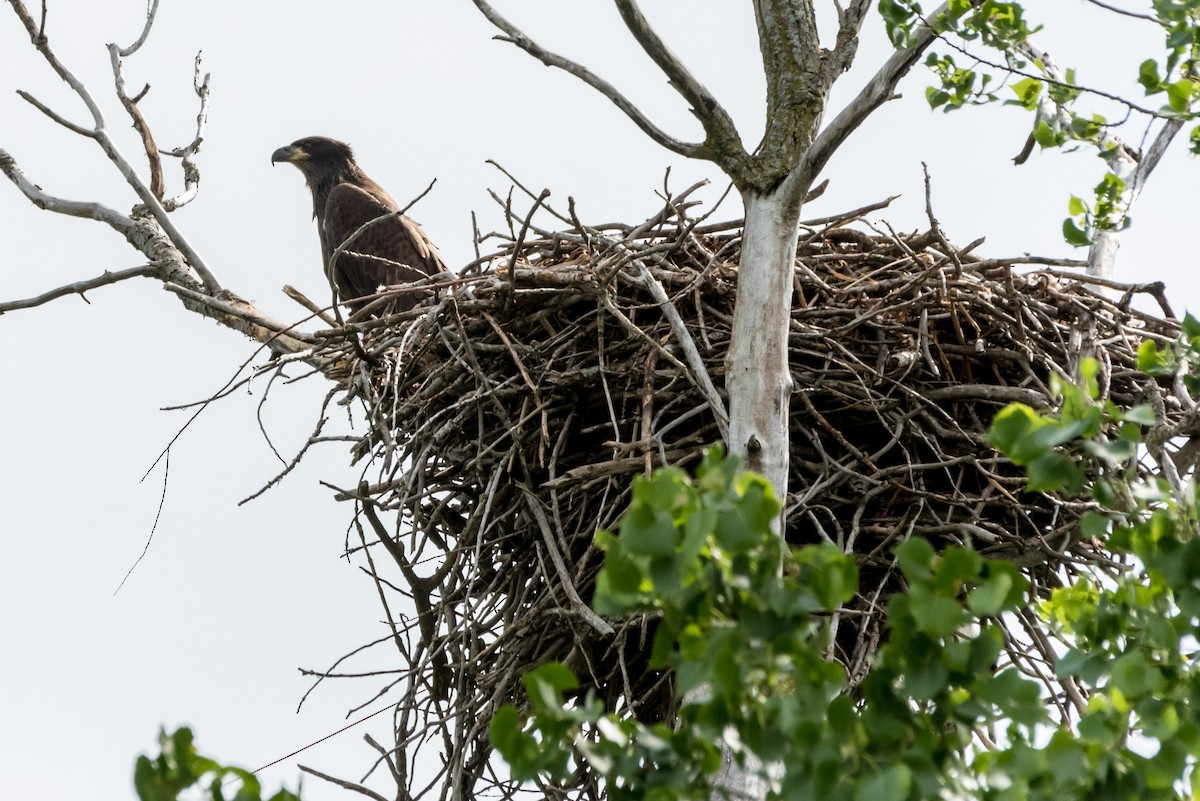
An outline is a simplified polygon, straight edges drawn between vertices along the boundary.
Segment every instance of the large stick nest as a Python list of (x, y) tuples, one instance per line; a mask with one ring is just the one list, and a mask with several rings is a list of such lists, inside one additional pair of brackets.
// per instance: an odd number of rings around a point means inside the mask
[[(370, 427), (356, 447), (358, 456), (372, 455), (371, 477), (355, 493), (366, 546), (379, 539), (400, 567), (419, 612), (401, 647), (412, 679), (397, 710), (398, 764), (408, 763), (422, 738), (437, 735), (447, 753), (444, 792), (467, 797), (493, 782), (486, 739), (489, 716), (499, 702), (521, 702), (520, 673), (548, 660), (564, 661), (617, 707), (651, 720), (671, 716), (670, 679), (645, 669), (652, 620), (602, 621), (587, 608), (600, 557), (591, 544), (597, 530), (616, 525), (634, 477), (662, 464), (695, 465), (705, 447), (721, 440), (722, 423), (704, 386), (722, 387), (734, 305), (741, 224), (701, 225), (673, 203), (640, 227), (580, 225), (558, 234), (515, 220), (500, 253), (484, 258), (409, 311), (331, 333), (327, 353), (349, 365), (348, 388), (366, 405)], [(795, 267), (789, 355), (794, 386), (786, 537), (793, 545), (829, 540), (857, 557), (863, 577), (859, 595), (843, 614), (835, 655), (859, 681), (879, 640), (883, 606), (898, 583), (891, 550), (903, 538), (922, 535), (936, 544), (970, 543), (986, 555), (1011, 559), (1026, 568), (1037, 587), (1051, 587), (1081, 563), (1104, 563), (1100, 547), (1077, 534), (1082, 502), (1024, 491), (1022, 474), (983, 442), (992, 415), (1011, 401), (1051, 407), (1050, 376), (1074, 377), (1081, 357), (1096, 356), (1103, 363), (1103, 393), (1120, 405), (1155, 402), (1167, 430), (1182, 430), (1172, 392), (1136, 370), (1136, 350), (1145, 337), (1168, 343), (1179, 335), (1158, 286), (1096, 289), (1056, 261), (982, 259), (949, 246), (938, 229), (908, 237), (873, 230), (849, 215), (804, 226)], [(1045, 680), (1048, 644), (1009, 654)], [(1131, 299), (1147, 292), (1158, 300), (1168, 320), (1134, 309)], [(584, 780), (585, 796), (600, 792)]]

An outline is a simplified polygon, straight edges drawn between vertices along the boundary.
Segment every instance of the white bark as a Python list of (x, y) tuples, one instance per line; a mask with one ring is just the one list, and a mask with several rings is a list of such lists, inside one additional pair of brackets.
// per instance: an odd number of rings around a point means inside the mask
[[(1090, 276), (1110, 280), (1115, 279), (1115, 263), (1123, 224), (1144, 187), (1146, 181), (1161, 159), (1170, 143), (1183, 126), (1183, 121), (1173, 119), (1163, 122), (1150, 148), (1144, 154), (1115, 135), (1111, 129), (1106, 130), (1095, 144), (1099, 155), (1107, 164), (1111, 172), (1125, 182), (1126, 188), (1119, 201), (1117, 212), (1108, 219), (1095, 222), (1114, 227), (1104, 228), (1098, 226), (1089, 249), (1086, 273)], [(1067, 83), (1065, 74), (1049, 56), (1030, 42), (1025, 42), (1020, 47), (1021, 52), (1035, 62), (1047, 79), (1063, 84)], [(1067, 109), (1058, 105), (1048, 92), (1044, 92), (1039, 102), (1039, 119), (1055, 119), (1061, 127), (1069, 129), (1073, 119)], [(1121, 98), (1114, 98), (1143, 113), (1151, 113), (1146, 109), (1136, 106)]]
[[(1127, 187), (1122, 199), (1121, 217), (1126, 219), (1139, 196), (1151, 172), (1155, 169), (1171, 142), (1183, 127), (1183, 121), (1174, 119), (1164, 122), (1150, 148), (1135, 163), (1128, 159), (1110, 159), (1110, 169), (1126, 182)], [(1116, 255), (1120, 244), (1120, 228), (1112, 230), (1097, 231), (1089, 250), (1087, 272), (1089, 276), (1111, 280), (1115, 278)]]
[(764, 475), (783, 501), (787, 490), (788, 462), (788, 407), (793, 386), (788, 365), (787, 341), (801, 204), (789, 199), (785, 183), (768, 195), (750, 191), (742, 193), (746, 211), (731, 344), (726, 359), (726, 385), (729, 396), (730, 419), (728, 444), (731, 451), (743, 458), (745, 468)]

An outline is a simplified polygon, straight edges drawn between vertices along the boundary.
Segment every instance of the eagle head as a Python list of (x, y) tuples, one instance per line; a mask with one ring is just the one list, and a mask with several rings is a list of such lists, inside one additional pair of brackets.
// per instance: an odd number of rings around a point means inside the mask
[(313, 136), (300, 139), (273, 152), (271, 159), (272, 164), (283, 162), (292, 163), (308, 177), (340, 174), (351, 168), (354, 163), (354, 156), (351, 147), (346, 143), (326, 137)]

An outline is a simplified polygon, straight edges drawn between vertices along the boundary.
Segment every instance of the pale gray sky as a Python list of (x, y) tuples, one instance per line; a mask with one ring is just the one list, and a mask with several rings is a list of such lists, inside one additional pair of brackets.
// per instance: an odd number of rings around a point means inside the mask
[[(243, 508), (235, 505), (279, 470), (254, 417), (262, 382), (206, 411), (172, 449), (169, 490), (150, 552), (118, 596), (112, 592), (142, 550), (158, 508), (163, 471), (137, 482), (186, 417), (159, 407), (200, 399), (220, 387), (254, 349), (253, 343), (186, 312), (155, 283), (141, 280), (107, 288), (0, 318), (5, 364), (0, 415), (0, 797), (17, 798), (129, 797), (133, 756), (153, 748), (158, 725), (193, 724), (204, 752), (253, 769), (343, 726), (346, 710), (371, 696), (381, 681), (329, 683), (294, 714), (308, 681), (295, 668), (320, 668), (382, 632), (375, 590), (354, 565), (338, 560), (350, 512), (316, 482), (349, 483), (346, 452), (328, 445), (274, 491)], [(330, 3), (301, 0), (163, 2), (150, 43), (125, 64), (130, 86), (153, 85), (142, 106), (162, 147), (178, 147), (193, 136), (192, 58), (201, 49), (214, 87), (199, 199), (175, 217), (222, 283), (283, 319), (303, 313), (278, 291), (285, 282), (324, 298), (310, 199), (297, 170), (269, 165), (274, 148), (316, 133), (351, 141), (365, 170), (403, 204), (436, 177), (438, 184), (413, 212), (454, 266), (472, 258), (470, 210), (488, 231), (501, 224), (485, 190), (507, 191), (507, 180), (483, 161), (494, 158), (536, 190), (549, 186), (555, 202), (573, 194), (584, 220), (637, 222), (653, 212), (666, 165), (676, 189), (710, 176), (714, 198), (725, 185), (709, 165), (684, 162), (653, 145), (604, 98), (501, 42), (468, 0)], [(930, 163), (937, 214), (959, 244), (987, 235), (987, 255), (1072, 255), (1059, 236), (1069, 193), (1086, 194), (1102, 173), (1091, 155), (1038, 154), (1014, 169), (1030, 121), (1016, 109), (988, 108), (948, 115), (930, 112), (922, 97), (927, 75), (921, 70), (829, 163), (830, 189), (807, 212), (818, 217), (903, 193), (886, 218), (900, 231), (925, 227), (920, 161)], [(14, 94), (24, 88), (72, 119), (87, 123), (86, 111), (34, 52), (8, 6), (0, 9), (0, 143), (47, 192), (128, 210), (134, 199), (94, 145), (56, 126)], [(142, 262), (120, 237), (98, 223), (39, 212), (4, 181), (0, 185), (0, 298), (11, 299)], [(543, 43), (593, 66), (683, 139), (698, 127), (604, 2), (508, 1), (497, 5)], [(737, 119), (748, 142), (759, 132), (763, 93), (749, 5), (705, 0), (647, 0), (645, 11)], [(1167, 281), (1177, 309), (1195, 305), (1198, 260), (1179, 234), (1194, 226), (1198, 164), (1177, 147), (1149, 183), (1119, 257), (1120, 278)], [(56, 51), (101, 101), (131, 160), (140, 151), (112, 94), (106, 42), (131, 43), (142, 27), (144, 0), (50, 0), (49, 34)], [(1136, 65), (1157, 42), (1154, 30), (1100, 16), (1081, 0), (1029, 3), (1032, 17), (1052, 24), (1040, 41), (1062, 63), (1080, 66), (1080, 78), (1129, 92)], [(309, 435), (323, 388), (316, 380), (274, 389), (262, 417), (286, 458)], [(355, 779), (373, 759), (359, 727), (307, 752), (298, 761)], [(834, 103), (842, 103), (889, 52), (880, 27), (871, 22), (856, 69), (838, 85)], [(261, 775), (269, 789), (298, 776), (293, 759)], [(306, 798), (330, 799), (336, 791), (308, 780)], [(1104, 52), (1101, 43), (1130, 42), (1128, 59)], [(387, 743), (386, 716), (369, 728)]]

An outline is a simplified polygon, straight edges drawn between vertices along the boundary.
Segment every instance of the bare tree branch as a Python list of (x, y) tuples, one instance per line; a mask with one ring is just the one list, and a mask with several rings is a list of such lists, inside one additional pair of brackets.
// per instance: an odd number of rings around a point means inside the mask
[(692, 112), (701, 123), (706, 133), (706, 145), (718, 151), (709, 158), (733, 157), (743, 159), (747, 156), (732, 118), (719, 102), (688, 69), (651, 27), (634, 0), (613, 0), (627, 28), (645, 52), (665, 74), (676, 91), (690, 104)]
[(80, 96), (92, 115), (96, 128), (102, 128), (104, 124), (104, 117), (99, 107), (86, 88), (59, 60), (49, 47), (45, 31), (45, 16), (41, 25), (36, 25), (21, 0), (7, 0), (30, 35), (32, 43), (58, 75)]
[(580, 79), (609, 99), (655, 142), (672, 151), (689, 158), (709, 158), (708, 151), (704, 144), (689, 143), (673, 138), (658, 127), (641, 111), (612, 85), (580, 64), (546, 50), (496, 11), (486, 0), (472, 0), (489, 21), (505, 34), (497, 39), (511, 43), (524, 50), (547, 66), (559, 68)]
[(1130, 181), (1132, 190), (1135, 194), (1140, 192), (1149, 176), (1157, 166), (1173, 139), (1182, 129), (1185, 122), (1181, 119), (1170, 119), (1164, 123), (1151, 146), (1143, 155)]
[(1119, 7), (1097, 0), (1086, 0), (1087, 2), (1114, 13), (1150, 22), (1163, 27), (1162, 21), (1150, 15), (1128, 11)]
[[(1120, 239), (1120, 219), (1125, 218), (1138, 198), (1149, 176), (1161, 159), (1170, 143), (1183, 127), (1183, 121), (1178, 119), (1165, 119), (1149, 150), (1144, 154), (1118, 137), (1106, 128), (1094, 145), (1111, 172), (1125, 182), (1126, 189), (1122, 195), (1118, 219), (1105, 221), (1112, 224), (1111, 228), (1098, 225), (1089, 250), (1087, 264), (1087, 275), (1110, 279), (1115, 275), (1115, 261)], [(1095, 94), (1120, 103), (1131, 109), (1152, 117), (1162, 117), (1158, 113), (1106, 92), (1089, 88), (1077, 87), (1064, 81), (1065, 75), (1049, 55), (1027, 40), (1018, 46), (1019, 51), (1037, 64), (1041, 73), (1032, 77), (1062, 86)], [(1056, 120), (1060, 126), (1069, 129), (1073, 122), (1072, 114), (1056, 102), (1045, 92), (1039, 101), (1039, 115)]]
[[(175, 293), (189, 310), (210, 318), (265, 345), (276, 353), (287, 354), (307, 351), (314, 340), (311, 335), (295, 331), (293, 327), (270, 317), (226, 290), (220, 290), (220, 297), (205, 294), (205, 287), (193, 277), (177, 248), (151, 220), (126, 216), (99, 203), (66, 200), (46, 193), (26, 177), (10, 154), (0, 148), (0, 169), (32, 203), (40, 208), (65, 215), (93, 219), (108, 225), (120, 233), (132, 246), (152, 260), (144, 267), (112, 273), (55, 289), (34, 298), (0, 304), (0, 313), (40, 305), (53, 299), (140, 275), (152, 276), (162, 281), (167, 289)], [(325, 370), (323, 365), (312, 363), (318, 370)]]
[(188, 204), (197, 196), (201, 174), (194, 159), (203, 144), (208, 111), (210, 92), (210, 74), (206, 73), (201, 81), (200, 74), (201, 56), (198, 52), (194, 64), (194, 77), (193, 82), (194, 90), (200, 101), (196, 122), (196, 134), (192, 141), (184, 147), (165, 152), (165, 154), (180, 158), (184, 177), (184, 191), (177, 196), (163, 200), (163, 207), (169, 212)]
[(118, 51), (120, 57), (127, 57), (135, 53), (144, 43), (147, 39), (153, 25), (158, 8), (159, 0), (152, 0), (147, 12), (147, 17), (145, 25), (141, 34), (137, 40), (128, 47)]
[(75, 133), (88, 138), (95, 138), (94, 131), (87, 129), (68, 120), (44, 104), (31, 94), (23, 90), (17, 90), (17, 94), (52, 120), (62, 126)]
[(871, 0), (853, 0), (845, 10), (838, 6), (839, 29), (834, 47), (827, 62), (826, 80), (831, 85), (836, 78), (849, 69), (856, 54), (859, 42), (859, 34), (864, 20), (871, 7)]
[(174, 224), (159, 201), (141, 179), (132, 166), (119, 150), (107, 131), (104, 115), (85, 85), (66, 68), (50, 48), (43, 30), (36, 25), (21, 0), (7, 0), (30, 35), (32, 43), (58, 75), (69, 85), (87, 106), (93, 117), (94, 125), (91, 138), (95, 139), (156, 220), (171, 241), (199, 277), (208, 291), (215, 294), (221, 290), (221, 286), (200, 256)]
[(667, 294), (663, 286), (641, 260), (635, 258), (631, 263), (637, 269), (640, 282), (659, 305), (660, 310), (668, 322), (689, 368), (688, 375), (701, 391), (713, 412), (722, 440), (728, 440), (729, 413), (713, 382), (694, 341), (676, 307)]
[(788, 195), (800, 195), (806, 192), (808, 187), (840, 144), (878, 107), (893, 98), (897, 84), (916, 62), (937, 36), (929, 21), (946, 12), (948, 6), (944, 3), (916, 28), (911, 40), (905, 48), (897, 50), (881, 67), (860, 92), (816, 137), (789, 178)]
[[(163, 288), (208, 310), (199, 312), (243, 333), (258, 341), (272, 346), (273, 351), (292, 353), (306, 350), (317, 340), (310, 334), (295, 330), (293, 326), (272, 318), (245, 301), (226, 291), (222, 297), (214, 297), (182, 285), (166, 282)], [(234, 318), (239, 322), (231, 323), (227, 318)], [(278, 348), (271, 344), (277, 342)]]
[(27, 178), (11, 155), (0, 147), (0, 169), (34, 205), (42, 209), (70, 216), (88, 218), (103, 222), (123, 234), (127, 234), (135, 225), (133, 219), (99, 203), (67, 200), (48, 194)]
[[(1138, 198), (1150, 174), (1158, 164), (1170, 143), (1183, 127), (1183, 120), (1173, 119), (1164, 122), (1149, 150), (1137, 161), (1127, 158), (1119, 158), (1122, 151), (1118, 151), (1112, 156), (1105, 157), (1114, 173), (1126, 181), (1126, 190), (1123, 198), (1122, 215), (1127, 218), (1132, 207)], [(1115, 275), (1116, 252), (1119, 247), (1121, 230), (1117, 227), (1097, 231), (1089, 248), (1086, 273), (1090, 276), (1112, 279)]]
[(336, 785), (344, 789), (352, 791), (368, 797), (376, 801), (389, 801), (385, 797), (361, 785), (325, 774), (305, 766), (301, 765), (300, 770), (321, 779)]
[(153, 265), (148, 264), (114, 272), (107, 271), (95, 278), (61, 286), (34, 297), (15, 301), (0, 302), (0, 316), (6, 312), (39, 306), (61, 297), (72, 294), (79, 294), (85, 302), (89, 302), (84, 293), (93, 289), (118, 282), (129, 278), (155, 275), (157, 271)]
[[(146, 154), (151, 174), (150, 191), (155, 198), (161, 201), (165, 190), (161, 159), (151, 131), (135, 100), (129, 97), (126, 91), (122, 67), (121, 50), (114, 42), (108, 45), (116, 92), (118, 98), (132, 119), (133, 126), (141, 138)], [(138, 97), (142, 97), (148, 89), (148, 85)], [(149, 28), (149, 19), (147, 28), (143, 33), (143, 39)]]
[(940, 40), (949, 47), (983, 65), (1017, 76), (1026, 77), (1075, 92), (1090, 94), (1115, 102), (1129, 109), (1151, 117), (1162, 117), (1166, 116), (1147, 107), (1135, 103), (1120, 95), (1088, 86), (1083, 86), (1066, 81), (1062, 73), (1046, 53), (1027, 41), (1017, 45), (1017, 50), (1040, 66), (1041, 70), (1037, 73), (1017, 68), (1014, 64), (1002, 64), (985, 58), (948, 39), (944, 36), (939, 36)]

